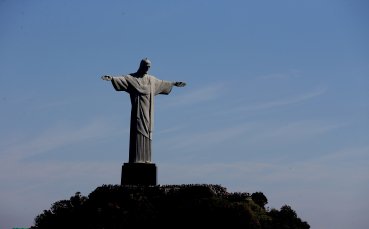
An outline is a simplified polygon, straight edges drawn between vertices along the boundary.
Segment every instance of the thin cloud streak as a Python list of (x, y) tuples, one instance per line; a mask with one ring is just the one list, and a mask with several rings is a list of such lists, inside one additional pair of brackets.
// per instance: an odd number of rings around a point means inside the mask
[[(195, 146), (198, 148), (209, 146), (216, 144), (220, 144), (225, 141), (234, 137), (239, 136), (243, 133), (251, 130), (249, 129), (254, 129), (253, 124), (247, 124), (242, 124), (228, 128), (224, 128), (212, 130), (205, 132), (191, 133), (187, 133), (179, 135), (179, 134), (173, 137), (169, 137), (165, 139), (165, 145), (169, 145), (172, 151), (189, 149)], [(160, 147), (160, 142), (157, 142), (158, 146)]]
[[(259, 184), (268, 185), (275, 183), (286, 184), (292, 182), (305, 188), (315, 183), (317, 188), (319, 186), (331, 187), (333, 190), (337, 185), (340, 186), (340, 181), (345, 180), (351, 180), (351, 183), (359, 184), (363, 184), (369, 179), (366, 175), (369, 170), (366, 166), (360, 165), (353, 169), (344, 169), (335, 164), (335, 159), (318, 163), (313, 163), (310, 161), (302, 161), (291, 163), (288, 165), (281, 163), (277, 163), (250, 161), (241, 161), (226, 163), (208, 163), (187, 165), (179, 164), (161, 164), (161, 172), (165, 175), (164, 179), (165, 183), (178, 182), (183, 183), (196, 177), (200, 180), (214, 182), (218, 181), (227, 182), (234, 184), (253, 184), (252, 180), (257, 178)], [(238, 187), (228, 187), (234, 189)], [(167, 174), (166, 171), (172, 171)]]
[[(224, 127), (210, 130), (205, 132), (189, 133), (176, 134), (175, 136), (169, 136), (165, 138), (165, 143), (161, 144), (169, 145), (171, 151), (191, 149), (195, 146), (197, 148), (210, 147), (214, 147), (214, 145), (221, 144), (231, 139), (237, 139), (247, 145), (260, 145), (259, 147), (265, 146), (265, 142), (278, 145), (283, 144), (296, 143), (296, 141), (305, 141), (331, 132), (349, 125), (346, 123), (337, 123), (332, 121), (308, 120), (301, 120), (296, 122), (284, 123), (271, 123), (255, 122), (237, 123), (230, 127)], [(160, 147), (161, 142), (160, 141), (156, 144)]]
[[(84, 179), (103, 179), (111, 176), (107, 173), (115, 173), (120, 166), (121, 162), (107, 162), (103, 161), (93, 162), (63, 162), (59, 161), (35, 162), (28, 162), (26, 163), (18, 161), (13, 161), (10, 163), (4, 164), (0, 169), (0, 179), (2, 182), (7, 181), (17, 181), (17, 184), (32, 183), (26, 187), (22, 187), (22, 191), (26, 189), (33, 188), (41, 183), (53, 181), (57, 182), (69, 180), (69, 182), (85, 182)], [(13, 169), (12, 178), (4, 171), (12, 171)], [(117, 168), (113, 168), (116, 163)], [(6, 187), (1, 188), (6, 190)]]
[(250, 139), (251, 142), (266, 142), (264, 141), (273, 142), (271, 141), (286, 144), (284, 143), (293, 142), (297, 140), (304, 140), (324, 134), (343, 127), (349, 125), (345, 123), (338, 123), (330, 121), (310, 120), (302, 120), (300, 121), (292, 122), (276, 126), (270, 126), (260, 131), (253, 135)]
[(156, 134), (158, 135), (162, 135), (174, 133), (177, 133), (185, 128), (185, 125), (181, 124), (178, 124), (178, 125), (165, 129), (157, 131)]
[(284, 99), (277, 100), (268, 102), (245, 106), (245, 107), (238, 108), (237, 111), (253, 111), (267, 109), (294, 104), (306, 101), (322, 95), (326, 92), (326, 89), (324, 89), (320, 88), (310, 92), (303, 94)]
[[(226, 163), (214, 163), (178, 164), (161, 164), (162, 177), (163, 183), (184, 183), (195, 178), (198, 182), (223, 183), (229, 183), (234, 185), (228, 187), (233, 190), (237, 190), (250, 191), (247, 189), (265, 186), (263, 189), (267, 190), (269, 186), (288, 184), (296, 190), (313, 189), (319, 193), (320, 190), (325, 193), (336, 192), (338, 187), (342, 192), (349, 192), (355, 190), (369, 190), (368, 177), (369, 169), (367, 165), (369, 158), (367, 157), (363, 159), (363, 155), (369, 155), (369, 146), (363, 146), (349, 148), (328, 152), (321, 156), (317, 155), (314, 159), (286, 163), (282, 162), (237, 161)], [(358, 164), (354, 167), (341, 165), (349, 160), (353, 161)], [(342, 183), (343, 179), (346, 182)]]
[(27, 140), (23, 140), (19, 142), (16, 142), (10, 145), (6, 145), (5, 140), (3, 144), (7, 147), (2, 149), (2, 153), (0, 155), (2, 158), (2, 160), (17, 160), (42, 153), (65, 146), (77, 143), (84, 142), (91, 139), (97, 139), (104, 136), (109, 135), (118, 131), (110, 124), (100, 120), (95, 120), (83, 126), (77, 127), (70, 124), (61, 123), (47, 130), (36, 136), (32, 136)]
[[(170, 98), (165, 102), (167, 103), (160, 105), (162, 106), (169, 107), (174, 106), (191, 105), (213, 100), (219, 97), (220, 95), (221, 97), (220, 92), (224, 92), (227, 88), (223, 85), (217, 84), (214, 84), (210, 85), (204, 85), (200, 88), (195, 89), (187, 91), (182, 94), (178, 95), (174, 98)], [(184, 90), (186, 89), (181, 89)]]
[(301, 77), (301, 75), (300, 71), (296, 70), (291, 70), (286, 73), (280, 73), (270, 74), (259, 76), (258, 77), (258, 78), (268, 80), (274, 79), (279, 80), (283, 79), (296, 78)]

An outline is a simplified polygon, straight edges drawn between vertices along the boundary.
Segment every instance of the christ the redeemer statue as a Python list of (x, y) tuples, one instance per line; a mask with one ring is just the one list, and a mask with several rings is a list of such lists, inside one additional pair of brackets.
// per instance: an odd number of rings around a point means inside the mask
[(151, 163), (151, 150), (152, 136), (154, 117), (154, 96), (160, 94), (169, 94), (171, 91), (173, 86), (179, 87), (183, 87), (187, 84), (183, 82), (173, 82), (161, 80), (151, 75), (147, 74), (150, 67), (151, 67), (151, 63), (147, 58), (141, 60), (139, 68), (137, 72), (126, 75), (113, 77), (108, 75), (100, 77), (104, 80), (111, 81), (116, 91), (124, 91), (129, 93), (131, 101), (130, 137), (129, 148), (129, 163)]

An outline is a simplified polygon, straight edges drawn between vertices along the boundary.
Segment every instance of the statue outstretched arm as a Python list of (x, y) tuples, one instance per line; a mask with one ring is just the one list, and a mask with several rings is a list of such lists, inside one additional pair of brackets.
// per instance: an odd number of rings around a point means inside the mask
[(178, 87), (182, 87), (186, 86), (186, 83), (184, 82), (173, 82), (172, 85)]

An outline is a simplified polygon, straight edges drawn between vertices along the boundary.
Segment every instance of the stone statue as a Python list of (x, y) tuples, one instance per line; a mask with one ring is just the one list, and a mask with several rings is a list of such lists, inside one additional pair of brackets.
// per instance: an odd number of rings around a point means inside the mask
[(141, 60), (140, 65), (137, 72), (122, 76), (118, 76), (114, 77), (107, 75), (100, 77), (104, 80), (113, 82), (112, 84), (116, 91), (125, 91), (130, 94), (131, 104), (130, 134), (129, 151), (129, 163), (151, 163), (151, 149), (152, 135), (154, 120), (154, 96), (160, 94), (169, 94), (171, 91), (173, 86), (179, 87), (183, 87), (187, 84), (183, 82), (171, 82), (158, 79), (151, 75), (147, 74), (152, 62), (146, 58)]

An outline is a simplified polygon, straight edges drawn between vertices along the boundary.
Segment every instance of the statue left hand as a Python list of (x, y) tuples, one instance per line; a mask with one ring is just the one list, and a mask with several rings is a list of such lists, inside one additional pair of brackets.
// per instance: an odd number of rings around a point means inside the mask
[(101, 77), (102, 80), (111, 81), (113, 77), (108, 75), (105, 75)]
[(173, 85), (177, 87), (182, 87), (186, 86), (186, 83), (184, 82), (174, 82)]

